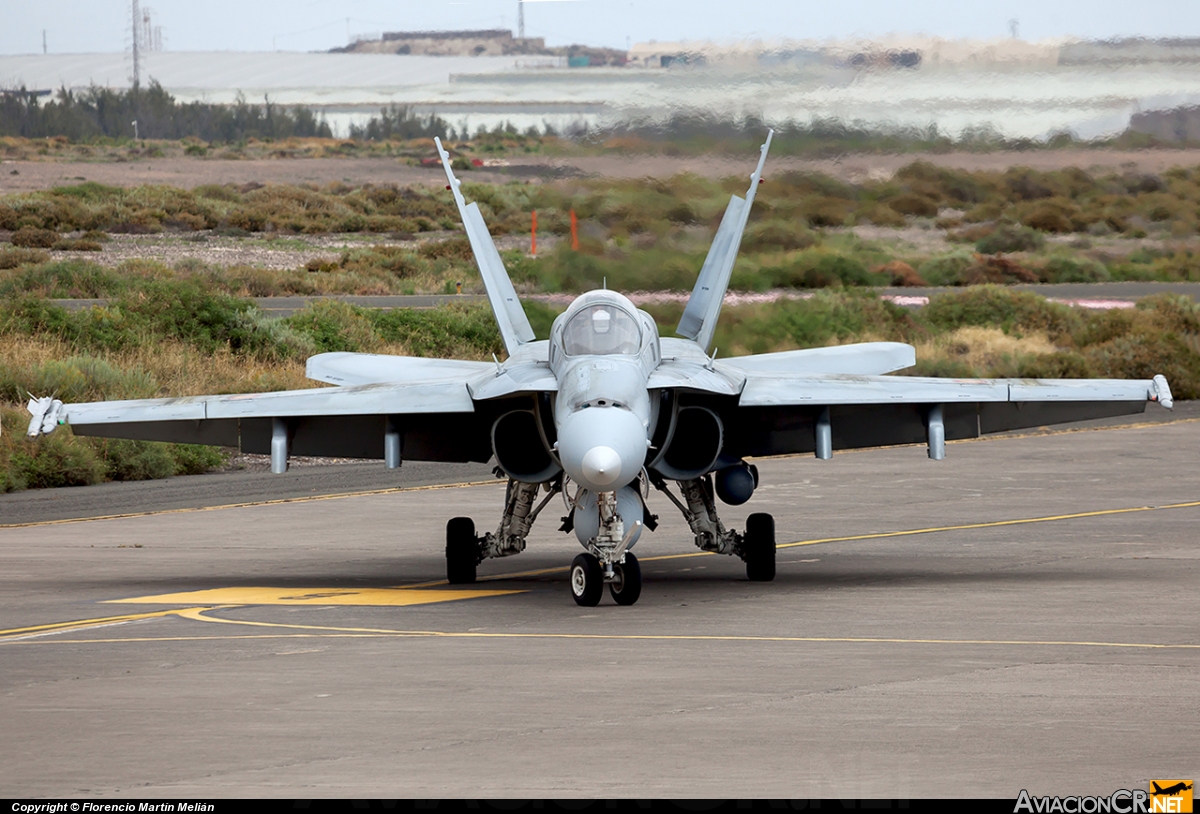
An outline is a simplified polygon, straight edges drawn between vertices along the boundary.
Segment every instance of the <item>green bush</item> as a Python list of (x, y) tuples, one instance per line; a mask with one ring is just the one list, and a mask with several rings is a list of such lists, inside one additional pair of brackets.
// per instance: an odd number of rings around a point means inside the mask
[(1137, 312), (1150, 316), (1154, 321), (1156, 329), (1166, 333), (1200, 335), (1200, 305), (1185, 295), (1169, 294), (1158, 294), (1140, 299), (1135, 305)]
[(211, 291), (195, 279), (147, 280), (137, 289), (123, 292), (110, 310), (115, 310), (128, 322), (131, 329), (152, 335), (182, 340), (210, 352), (224, 345), (238, 350), (245, 346), (255, 348), (257, 337), (246, 333), (245, 323), (238, 320), (237, 316), (257, 309), (253, 301)]
[(126, 370), (118, 369), (105, 360), (89, 356), (77, 356), (62, 360), (50, 360), (31, 370), (16, 367), (0, 359), (0, 400), (21, 403), (30, 392), (40, 395), (53, 394), (65, 402), (152, 397), (157, 394), (158, 386), (153, 376), (138, 368)]
[(918, 271), (919, 276), (933, 286), (958, 286), (964, 283), (964, 275), (974, 262), (972, 256), (967, 254), (951, 254), (930, 258), (919, 266)]
[(104, 464), (106, 480), (115, 481), (135, 481), (166, 478), (176, 474), (176, 463), (168, 444), (162, 443), (123, 439), (95, 439), (97, 452)]
[(742, 251), (747, 252), (778, 250), (794, 250), (808, 248), (817, 242), (816, 236), (803, 225), (775, 220), (771, 220), (750, 225), (746, 230), (742, 243)]
[(175, 475), (183, 475), (202, 474), (224, 466), (228, 460), (228, 453), (216, 447), (190, 444), (171, 444), (170, 449), (175, 461)]
[(130, 285), (130, 278), (113, 269), (97, 265), (84, 260), (70, 259), (21, 267), (16, 273), (0, 276), (0, 295), (38, 294), (49, 298), (103, 298), (115, 295)]
[(494, 317), (486, 304), (461, 304), (455, 303), (431, 309), (398, 309), (390, 311), (370, 311), (368, 315), (379, 336), (386, 341), (405, 344), (414, 356), (447, 358), (462, 357), (487, 359), (493, 354), (503, 354), (503, 347)]
[(80, 239), (64, 239), (56, 242), (51, 248), (57, 251), (76, 251), (99, 252), (103, 250), (102, 245), (96, 241)]
[(404, 247), (382, 246), (344, 250), (337, 265), (347, 272), (382, 269), (400, 278), (409, 278), (430, 269), (429, 258), (449, 257), (461, 260), (471, 258), (469, 243), (466, 247), (465, 259), (460, 245), (426, 251), (426, 247), (435, 247), (443, 245), (438, 243), (431, 243), (421, 247), (420, 254)]
[[(765, 352), (780, 346), (818, 347), (836, 341), (845, 341), (868, 334), (874, 338), (902, 341), (911, 341), (925, 334), (910, 311), (867, 292), (848, 289), (818, 291), (812, 297), (802, 300), (780, 300), (765, 306), (741, 309), (736, 313), (724, 315), (718, 326), (714, 345), (726, 348), (742, 347), (749, 353)], [(673, 330), (678, 314), (656, 309), (653, 313), (661, 323)]]
[(286, 318), (285, 324), (297, 333), (310, 339), (317, 352), (347, 351), (352, 352), (365, 352), (373, 350), (380, 342), (371, 320), (371, 311), (336, 300), (318, 300), (309, 303), (304, 309)]
[(934, 295), (920, 315), (922, 321), (941, 331), (951, 331), (964, 326), (992, 326), (1001, 328), (1005, 333), (1044, 332), (1054, 341), (1067, 340), (1082, 326), (1082, 318), (1078, 311), (1062, 304), (1053, 303), (1034, 293), (1012, 290), (992, 285), (983, 285)]
[(922, 195), (906, 193), (887, 201), (887, 205), (899, 214), (924, 217), (935, 217), (938, 212), (938, 202)]
[(1194, 399), (1200, 396), (1200, 357), (1191, 346), (1174, 336), (1127, 335), (1085, 348), (1083, 353), (1095, 375), (1107, 378), (1126, 378), (1147, 379), (1157, 374), (1165, 375), (1175, 397), (1181, 399)]
[(88, 485), (102, 482), (106, 473), (106, 466), (91, 446), (78, 440), (70, 433), (69, 428), (62, 427), (52, 434), (33, 441), (26, 441), (11, 451), (6, 465), (5, 490), (12, 491), (29, 488), (48, 488), (79, 485)]
[(1002, 224), (989, 234), (979, 239), (975, 245), (976, 251), (982, 254), (993, 254), (1023, 251), (1033, 251), (1041, 248), (1045, 244), (1045, 240), (1041, 233), (1027, 227)]
[(1040, 276), (1044, 282), (1053, 283), (1066, 283), (1099, 282), (1110, 280), (1109, 270), (1100, 262), (1058, 256), (1050, 258), (1040, 269)]
[(0, 248), (0, 270), (14, 269), (23, 266), (46, 262), (50, 258), (46, 252), (34, 249), (14, 247), (12, 248)]
[(885, 285), (890, 283), (890, 279), (878, 274), (872, 274), (864, 263), (854, 257), (823, 248), (813, 248), (790, 255), (778, 266), (766, 266), (759, 269), (759, 277), (766, 283), (766, 287), (803, 288), (823, 288), (833, 286), (856, 286)]
[(49, 229), (26, 227), (13, 232), (9, 240), (15, 247), (46, 249), (51, 248), (60, 238), (58, 233)]

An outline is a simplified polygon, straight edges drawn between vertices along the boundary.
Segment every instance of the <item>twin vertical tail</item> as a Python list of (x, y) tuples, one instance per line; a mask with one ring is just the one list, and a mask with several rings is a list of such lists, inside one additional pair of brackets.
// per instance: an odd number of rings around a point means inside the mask
[(727, 208), (676, 331), (679, 335), (694, 340), (706, 351), (711, 343), (723, 301), (757, 190), (774, 131), (769, 129), (766, 141), (761, 147), (760, 158), (751, 179), (751, 183), (744, 199), (733, 195)]
[(499, 254), (485, 223), (477, 203), (467, 204), (460, 188), (461, 183), (454, 175), (449, 154), (444, 148), (439, 138), (434, 138), (448, 181), (448, 187), (454, 195), (459, 212), (478, 267), (507, 352), (511, 356), (518, 347), (534, 340), (535, 336)]

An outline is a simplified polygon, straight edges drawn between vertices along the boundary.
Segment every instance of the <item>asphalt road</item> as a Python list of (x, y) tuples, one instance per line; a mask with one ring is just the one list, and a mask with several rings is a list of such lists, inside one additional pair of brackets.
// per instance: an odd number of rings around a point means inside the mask
[[(947, 460), (931, 463), (919, 446), (760, 462), (764, 484), (750, 504), (724, 513), (738, 527), (749, 510), (772, 512), (779, 528), (779, 575), (773, 583), (749, 583), (740, 562), (694, 551), (684, 524), (660, 495), (650, 499), (663, 524), (637, 544), (647, 581), (639, 604), (580, 609), (569, 599), (565, 568), (579, 547), (554, 530), (559, 506), (549, 507), (520, 558), (485, 562), (473, 591), (452, 591), (442, 583), (445, 518), (468, 513), (484, 528), (497, 517), (502, 485), (452, 486), (164, 513), (0, 529), (0, 794), (122, 796), (665, 796), (892, 797), (1102, 793), (1200, 773), (1195, 701), (1200, 695), (1200, 419), (1176, 414), (1174, 421), (949, 444)], [(269, 481), (286, 497), (295, 472)]]

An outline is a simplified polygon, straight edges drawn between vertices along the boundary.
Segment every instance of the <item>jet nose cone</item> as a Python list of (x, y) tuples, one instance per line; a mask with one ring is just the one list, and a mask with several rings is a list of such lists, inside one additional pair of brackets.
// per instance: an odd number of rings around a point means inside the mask
[(614, 483), (621, 474), (622, 460), (617, 451), (610, 447), (601, 445), (593, 447), (584, 455), (581, 463), (582, 469), (588, 480), (597, 485), (606, 486)]
[(634, 480), (640, 472), (645, 460), (647, 448), (646, 430), (640, 419), (627, 409), (597, 407), (578, 410), (565, 418), (558, 427), (558, 453), (564, 470), (573, 482), (591, 491), (614, 491)]

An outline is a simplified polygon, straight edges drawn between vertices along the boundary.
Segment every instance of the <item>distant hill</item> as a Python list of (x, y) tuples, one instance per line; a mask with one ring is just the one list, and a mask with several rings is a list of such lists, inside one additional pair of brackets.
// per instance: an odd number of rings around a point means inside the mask
[(387, 53), (401, 55), (444, 56), (550, 56), (565, 57), (572, 67), (623, 65), (628, 61), (626, 51), (581, 45), (547, 47), (543, 38), (518, 38), (508, 29), (485, 29), (481, 30), (386, 32), (375, 38), (362, 38), (348, 46), (331, 49), (331, 53)]

